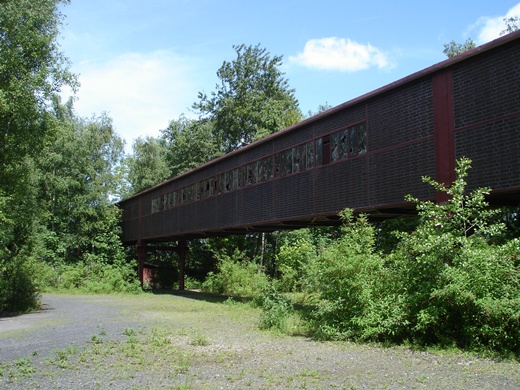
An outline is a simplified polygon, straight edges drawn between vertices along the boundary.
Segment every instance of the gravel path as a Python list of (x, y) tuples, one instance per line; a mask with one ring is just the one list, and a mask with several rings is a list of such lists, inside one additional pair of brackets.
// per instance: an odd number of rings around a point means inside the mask
[(72, 296), (44, 295), (42, 302), (42, 310), (20, 316), (0, 318), (0, 361), (7, 361), (30, 356), (36, 353), (40, 356), (47, 357), (52, 351), (72, 345), (80, 346), (86, 344), (94, 334), (105, 333), (112, 339), (122, 339), (122, 332), (126, 327), (135, 326), (136, 322), (128, 321), (117, 306), (113, 306), (114, 298), (90, 296)]
[[(346, 343), (322, 343), (300, 337), (279, 336), (257, 330), (255, 317), (259, 312), (249, 308), (238, 308), (177, 295), (124, 297), (114, 296), (74, 296), (44, 295), (42, 311), (17, 317), (0, 318), (0, 389), (245, 389), (291, 389), (295, 388), (326, 389), (520, 389), (520, 363), (511, 361), (497, 362), (468, 355), (438, 354), (411, 351), (403, 348), (384, 348)], [(61, 367), (48, 363), (56, 351), (71, 347), (89, 350), (88, 354), (76, 353), (76, 367)], [(152, 346), (157, 342), (157, 349), (141, 349), (142, 355), (130, 354), (129, 329), (135, 329), (139, 337), (147, 337), (145, 344)], [(26, 364), (33, 372), (22, 373)], [(99, 344), (93, 343), (93, 339), (102, 339)], [(163, 329), (160, 334), (151, 329)]]

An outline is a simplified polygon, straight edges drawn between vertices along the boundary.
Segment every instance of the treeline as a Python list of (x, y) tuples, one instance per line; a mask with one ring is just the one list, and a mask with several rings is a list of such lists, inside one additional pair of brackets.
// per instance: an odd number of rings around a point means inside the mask
[(123, 141), (114, 131), (110, 118), (103, 114), (90, 118), (79, 118), (73, 111), (72, 100), (64, 104), (60, 101), (59, 92), (63, 86), (78, 87), (75, 76), (68, 71), (67, 60), (58, 49), (57, 37), (63, 16), (57, 7), (66, 1), (5, 1), (0, 3), (0, 312), (26, 311), (37, 306), (40, 290), (51, 287), (82, 287), (88, 290), (115, 291), (137, 290), (132, 264), (126, 261), (126, 256), (119, 239), (119, 211), (112, 201), (124, 192), (124, 179), (122, 175)]
[[(69, 71), (67, 58), (59, 51), (58, 36), (64, 16), (59, 10), (68, 0), (28, 0), (22, 1), (5, 1), (0, 3), (0, 313), (26, 311), (38, 306), (38, 296), (43, 290), (72, 288), (105, 292), (140, 291), (136, 278), (134, 253), (125, 251), (119, 240), (120, 211), (114, 204), (118, 200), (192, 168), (252, 141), (295, 123), (302, 118), (297, 101), (280, 69), (282, 57), (272, 56), (260, 46), (234, 46), (238, 58), (230, 62), (225, 61), (217, 73), (221, 83), (217, 90), (208, 94), (201, 92), (192, 109), (199, 115), (197, 119), (180, 118), (171, 122), (158, 138), (137, 139), (130, 156), (124, 156), (124, 143), (114, 130), (111, 119), (105, 114), (82, 119), (74, 112), (73, 99), (63, 103), (59, 95), (63, 87), (80, 88), (76, 76)], [(199, 279), (205, 271), (205, 260), (200, 260)], [(171, 263), (172, 259), (158, 259)], [(199, 243), (202, 249), (208, 243)]]

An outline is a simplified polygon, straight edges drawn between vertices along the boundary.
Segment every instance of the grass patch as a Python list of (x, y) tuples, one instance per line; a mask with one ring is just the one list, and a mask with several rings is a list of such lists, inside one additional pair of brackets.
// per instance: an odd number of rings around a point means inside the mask
[[(432, 385), (425, 376), (410, 374), (421, 369), (439, 377), (436, 369), (440, 367), (450, 374), (439, 373), (441, 378), (450, 378), (455, 387), (467, 388), (479, 384), (475, 381), (493, 380), (499, 389), (506, 383), (519, 384), (520, 365), (514, 362), (495, 362), (488, 364), (469, 356), (432, 356), (402, 348), (386, 348), (341, 342), (318, 343), (307, 338), (291, 337), (274, 332), (260, 331), (258, 325), (261, 309), (235, 301), (208, 299), (191, 293), (185, 295), (175, 294), (103, 297), (99, 300), (102, 305), (109, 304), (125, 311), (119, 335), (113, 340), (100, 325), (85, 345), (74, 345), (53, 351), (50, 356), (44, 356), (42, 351), (27, 359), (0, 364), (0, 389), (14, 382), (22, 388), (36, 388), (46, 382), (50, 388), (64, 378), (82, 378), (82, 385), (86, 388), (106, 387), (143, 389), (154, 388), (183, 389), (232, 388), (389, 388), (398, 386), (398, 379), (406, 374), (408, 383), (426, 387)], [(288, 327), (299, 329), (298, 319), (292, 311), (287, 318)], [(389, 356), (387, 364), (392, 366), (384, 375), (377, 375), (385, 367), (382, 359)], [(126, 321), (135, 321), (130, 327)], [(93, 304), (94, 296), (88, 303)]]

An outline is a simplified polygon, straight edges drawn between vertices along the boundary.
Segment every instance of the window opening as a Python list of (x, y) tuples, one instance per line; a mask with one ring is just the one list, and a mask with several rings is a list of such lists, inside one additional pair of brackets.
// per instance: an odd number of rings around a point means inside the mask
[(363, 123), (359, 125), (358, 134), (358, 147), (359, 153), (365, 153), (366, 151), (366, 135), (365, 124)]
[(357, 155), (358, 150), (357, 147), (357, 128), (355, 127), (351, 127), (349, 131), (350, 143), (349, 152), (349, 156), (353, 156)]
[(314, 144), (311, 140), (311, 142), (308, 142), (306, 148), (307, 156), (306, 161), (307, 159), (307, 169), (311, 169), (313, 167), (314, 155)]
[(325, 165), (329, 163), (330, 163), (331, 153), (331, 148), (330, 135), (328, 135), (323, 137), (322, 146), (322, 164)]
[(331, 161), (335, 161), (339, 160), (340, 155), (338, 138), (339, 140), (339, 133), (333, 133), (331, 136)]
[(266, 165), (266, 174), (267, 180), (269, 180), (273, 178), (273, 157), (269, 157), (265, 159)]
[(208, 197), (209, 197), (210, 191), (210, 181), (211, 180), (207, 179), (203, 181), (203, 197), (204, 199)]
[(224, 193), (224, 175), (223, 173), (219, 175), (218, 186), (218, 192), (219, 194)]
[(204, 192), (204, 181), (201, 181), (197, 186), (196, 184), (197, 191), (196, 196), (196, 200), (199, 200), (204, 198), (205, 197)]
[(315, 162), (316, 166), (319, 166), (323, 164), (322, 153), (322, 148), (323, 142), (322, 138), (318, 138), (316, 141), (316, 145), (315, 149), (316, 153), (316, 160)]
[(253, 168), (253, 184), (255, 184), (259, 182), (260, 180), (259, 170), (259, 166), (258, 161), (257, 161), (252, 164)]
[(304, 169), (305, 171), (307, 167), (306, 160), (307, 156), (306, 151), (306, 146), (305, 144), (298, 146), (299, 150), (299, 169), (303, 171)]
[(294, 147), (292, 150), (292, 173), (296, 173), (300, 171), (300, 158), (299, 149), (298, 147)]
[(253, 168), (251, 164), (247, 165), (247, 185), (252, 185), (253, 183), (253, 178), (254, 174), (253, 172)]
[(196, 200), (196, 196), (197, 190), (199, 186), (197, 184), (193, 184), (190, 188), (190, 194), (189, 201), (192, 202)]
[(281, 153), (277, 153), (275, 156), (275, 169), (274, 176), (276, 177), (280, 177), (281, 175)]
[(170, 192), (168, 195), (168, 208), (170, 209), (174, 207), (175, 207), (175, 194), (174, 192)]
[(345, 129), (340, 131), (339, 136), (339, 149), (340, 153), (339, 154), (341, 159), (347, 158), (348, 143), (348, 139), (347, 130)]
[(232, 173), (229, 171), (225, 173), (225, 192), (227, 192), (231, 191), (232, 187)]
[(285, 154), (286, 160), (286, 174), (288, 175), (293, 173), (293, 156), (292, 149), (288, 149), (290, 150), (286, 150)]
[(238, 188), (238, 179), (239, 175), (238, 173), (239, 169), (237, 168), (232, 171), (232, 189), (235, 190)]

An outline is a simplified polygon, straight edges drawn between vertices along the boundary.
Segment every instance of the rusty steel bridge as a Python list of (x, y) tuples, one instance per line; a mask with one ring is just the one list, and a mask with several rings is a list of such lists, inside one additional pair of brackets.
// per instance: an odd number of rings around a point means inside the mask
[[(420, 178), (427, 175), (447, 185), (453, 180), (456, 159), (465, 156), (473, 161), (468, 184), (469, 189), (485, 186), (493, 189), (489, 201), (494, 204), (518, 204), (520, 199), (520, 31), (508, 35), (442, 62), (319, 114), (123, 200), (119, 204), (122, 210), (122, 242), (127, 245), (137, 245), (142, 280), (145, 254), (152, 250), (177, 250), (181, 255), (181, 290), (183, 286), (183, 269), (188, 240), (207, 237), (264, 232), (338, 223), (338, 212), (347, 207), (368, 214), (372, 218), (389, 218), (415, 212), (414, 206), (404, 201), (406, 193), (424, 200), (445, 200)], [(161, 243), (178, 241), (174, 248)]]

